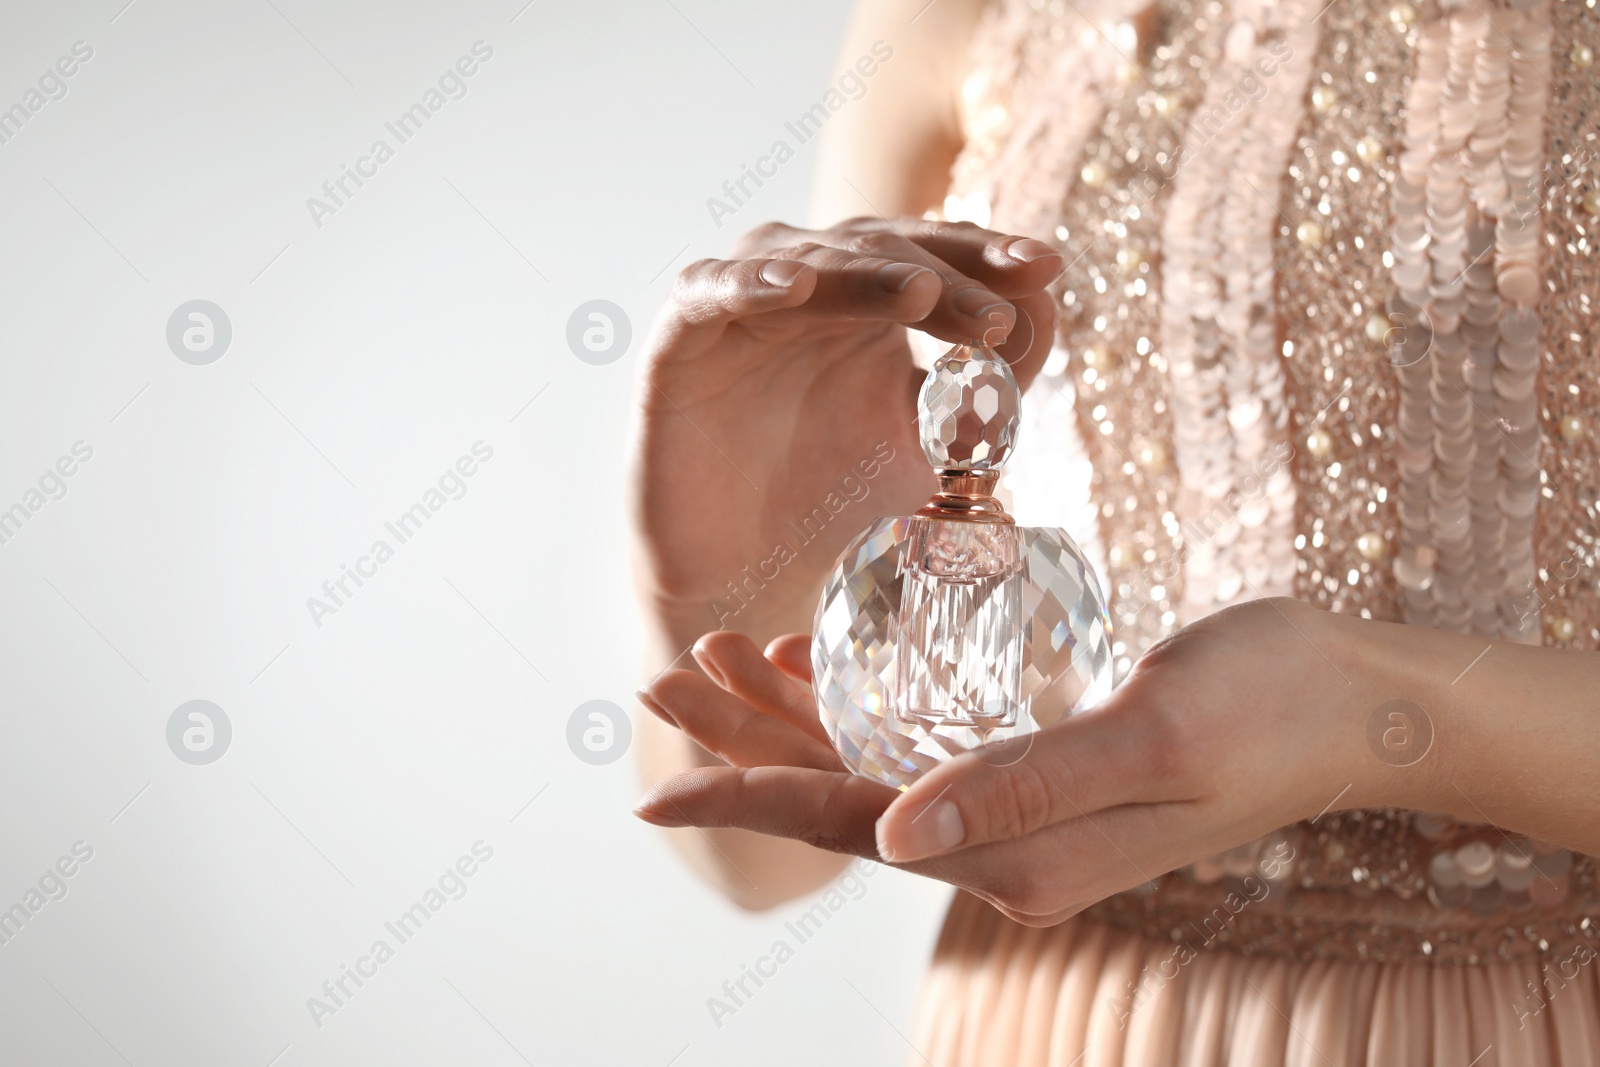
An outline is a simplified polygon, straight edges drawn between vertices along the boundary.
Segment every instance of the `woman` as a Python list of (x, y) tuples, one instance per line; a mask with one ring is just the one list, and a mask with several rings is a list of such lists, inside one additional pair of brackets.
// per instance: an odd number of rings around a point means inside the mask
[[(658, 326), (646, 375), (639, 449), (638, 540), (658, 674), (641, 697), (659, 718), (644, 735), (647, 821), (706, 832), (674, 836), (696, 865), (744, 906), (764, 907), (820, 886), (852, 855), (872, 856), (960, 887), (934, 960), (913, 1045), (928, 1064), (1584, 1064), (1600, 1062), (1596, 853), (1600, 855), (1600, 595), (1595, 584), (1600, 477), (1590, 319), (1600, 277), (1595, 13), (1585, 0), (1091, 0), (873, 1), (857, 15), (845, 59), (891, 52), (825, 128), (824, 217), (865, 216), (821, 230), (758, 227), (730, 260), (691, 265)], [(1120, 686), (1102, 706), (1042, 733), (1020, 762), (955, 759), (900, 793), (843, 772), (815, 718), (805, 637), (822, 577), (845, 542), (873, 516), (915, 510), (932, 488), (914, 436), (912, 326), (941, 340), (988, 339), (1031, 387), (1013, 510), (1024, 523), (1075, 523), (1108, 580)], [(801, 544), (792, 531), (848, 479), (864, 492)]]

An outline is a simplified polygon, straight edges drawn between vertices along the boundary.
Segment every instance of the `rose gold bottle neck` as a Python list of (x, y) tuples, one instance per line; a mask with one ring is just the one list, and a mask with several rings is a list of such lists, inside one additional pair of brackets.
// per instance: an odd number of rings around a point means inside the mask
[(959, 521), (1000, 524), (1011, 524), (1015, 521), (1005, 511), (993, 494), (1000, 472), (992, 470), (947, 469), (937, 471), (939, 490), (915, 515), (920, 517)]

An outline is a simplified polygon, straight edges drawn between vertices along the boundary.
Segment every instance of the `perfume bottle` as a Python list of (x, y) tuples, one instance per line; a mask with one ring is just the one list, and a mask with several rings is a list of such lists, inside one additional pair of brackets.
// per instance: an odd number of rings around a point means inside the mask
[(1110, 624), (1095, 573), (1065, 530), (1019, 527), (994, 496), (1000, 469), (1014, 449), (1020, 420), (1020, 391), (1006, 362), (984, 346), (960, 345), (936, 360), (918, 397), (919, 432), (924, 452), (938, 480), (938, 492), (912, 516), (877, 519), (846, 547), (825, 585), (814, 628), (812, 657), (820, 716), (845, 764), (856, 772), (902, 789), (943, 759), (982, 745), (992, 759), (1020, 759), (1030, 734), (1102, 699), (1110, 691)]

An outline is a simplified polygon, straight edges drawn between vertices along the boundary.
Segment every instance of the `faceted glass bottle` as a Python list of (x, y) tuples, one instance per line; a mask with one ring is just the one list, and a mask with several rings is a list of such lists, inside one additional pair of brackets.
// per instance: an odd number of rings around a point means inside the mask
[(919, 429), (923, 450), (938, 479), (939, 491), (916, 515), (874, 521), (842, 554), (819, 603), (812, 654), (820, 716), (845, 764), (857, 773), (903, 788), (941, 760), (985, 744), (990, 759), (1019, 759), (1032, 732), (1101, 699), (1110, 690), (1110, 630), (1097, 578), (1065, 531), (1018, 527), (993, 495), (1001, 467), (1013, 449), (1020, 420), (1020, 393), (1008, 366), (991, 351), (977, 346), (958, 346), (934, 363), (919, 396)]

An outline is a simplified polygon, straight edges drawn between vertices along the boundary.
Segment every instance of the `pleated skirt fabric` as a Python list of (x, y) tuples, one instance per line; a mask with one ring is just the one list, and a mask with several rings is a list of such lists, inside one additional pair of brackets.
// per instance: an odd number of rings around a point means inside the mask
[(958, 893), (924, 987), (908, 1062), (929, 1067), (1498, 1067), (1600, 1067), (1600, 960), (1566, 961), (1556, 980), (1537, 960), (1470, 965), (1416, 960), (1388, 963), (1255, 957), (1226, 948), (1202, 948), (1178, 966), (1173, 944), (1082, 916), (1050, 929), (1033, 929), (1013, 923), (977, 899)]

